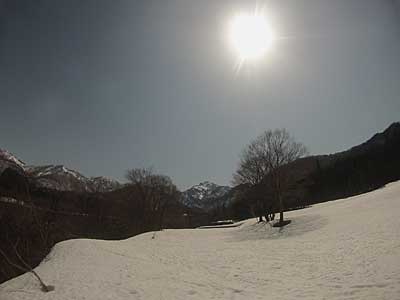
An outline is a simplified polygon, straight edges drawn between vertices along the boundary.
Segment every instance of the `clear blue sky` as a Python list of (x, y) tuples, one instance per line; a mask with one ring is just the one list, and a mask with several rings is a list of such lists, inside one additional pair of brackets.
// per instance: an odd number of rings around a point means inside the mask
[(285, 127), (314, 154), (326, 154), (346, 149), (365, 140), (391, 123), (400, 119), (400, 17), (399, 2), (391, 0), (307, 0), (267, 1), (267, 9), (278, 35), (286, 38), (275, 43), (273, 51), (257, 64), (247, 66), (237, 75), (234, 70), (235, 58), (227, 42), (226, 28), (231, 17), (239, 11), (253, 11), (256, 1), (224, 1), (150, 0), (146, 1), (96, 0), (71, 1), (51, 0), (0, 0), (0, 148), (6, 148), (30, 164), (64, 164), (89, 176), (105, 175), (121, 180), (127, 168), (150, 166), (170, 176), (181, 189), (206, 180), (222, 184), (229, 184), (241, 150), (250, 140), (266, 129)]

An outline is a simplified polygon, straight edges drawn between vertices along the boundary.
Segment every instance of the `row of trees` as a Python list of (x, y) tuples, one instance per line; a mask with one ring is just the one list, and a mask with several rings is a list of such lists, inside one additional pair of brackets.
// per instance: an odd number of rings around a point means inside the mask
[[(185, 220), (175, 217), (183, 214), (182, 209), (177, 202), (179, 193), (170, 177), (154, 173), (151, 169), (131, 169), (125, 174), (130, 183), (118, 190), (104, 193), (93, 193), (49, 190), (44, 188), (37, 188), (27, 175), (22, 172), (15, 172), (6, 169), (0, 176), (0, 266), (0, 283), (24, 272), (31, 272), (41, 280), (32, 268), (39, 263), (55, 243), (66, 239), (77, 238), (119, 239), (149, 231), (162, 229), (165, 220), (167, 226), (178, 227), (183, 225)], [(50, 287), (41, 282), (43, 290), (47, 291)]]
[(128, 170), (126, 174), (126, 178), (129, 182), (133, 191), (132, 195), (136, 198), (132, 200), (138, 205), (138, 210), (142, 213), (142, 217), (147, 224), (153, 224), (155, 230), (161, 230), (163, 226), (163, 222), (166, 209), (171, 202), (178, 201), (179, 197), (179, 191), (169, 176), (154, 173), (151, 168), (137, 168)]
[[(248, 144), (242, 151), (238, 168), (233, 177), (233, 184), (246, 186), (248, 191), (241, 195), (246, 198), (261, 221), (264, 215), (267, 221), (275, 218), (275, 212), (279, 211), (279, 221), (274, 226), (285, 226), (286, 222), (283, 215), (285, 209), (284, 200), (294, 183), (288, 171), (285, 166), (309, 153), (305, 146), (294, 139), (285, 128), (265, 131)], [(155, 225), (153, 229), (158, 230), (162, 228), (164, 215), (169, 203), (179, 200), (179, 191), (168, 176), (156, 174), (150, 169), (129, 169), (126, 174), (127, 179), (134, 190), (135, 200), (140, 206), (140, 210), (147, 223)], [(257, 187), (267, 191), (262, 194), (253, 192)]]

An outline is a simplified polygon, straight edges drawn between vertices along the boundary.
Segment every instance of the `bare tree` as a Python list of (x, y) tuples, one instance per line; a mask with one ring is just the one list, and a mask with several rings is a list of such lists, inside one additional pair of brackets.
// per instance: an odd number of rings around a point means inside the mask
[[(54, 290), (54, 286), (46, 285), (39, 275), (32, 267), (30, 262), (31, 256), (30, 257), (32, 243), (32, 239), (40, 237), (41, 248), (48, 249), (48, 245), (49, 229), (43, 227), (42, 217), (38, 212), (37, 208), (32, 201), (27, 182), (26, 184), (26, 192), (18, 192), (13, 198), (21, 202), (17, 202), (15, 209), (10, 208), (0, 212), (0, 242), (0, 255), (11, 268), (10, 273), (7, 272), (5, 267), (2, 271), (4, 278), (8, 279), (12, 276), (18, 275), (15, 270), (32, 273), (40, 283), (42, 292), (48, 292)], [(20, 255), (18, 248), (23, 250)]]
[(240, 158), (239, 166), (236, 172), (233, 176), (233, 184), (237, 185), (242, 184), (246, 184), (255, 185), (260, 183), (268, 173), (269, 169), (269, 165), (267, 161), (263, 158), (263, 154), (265, 151), (265, 146), (260, 138), (257, 138), (250, 143), (242, 152)]
[(137, 193), (136, 197), (136, 201), (139, 201), (140, 207), (143, 211), (142, 213), (148, 218), (147, 222), (149, 222), (152, 227), (161, 230), (163, 226), (163, 222), (166, 209), (171, 200), (177, 199), (179, 193), (176, 187), (168, 176), (158, 174), (154, 174), (151, 168), (135, 168), (127, 171), (126, 176), (130, 183), (135, 189)]
[[(10, 265), (24, 272), (29, 272), (33, 274), (37, 279), (40, 283), (41, 289), (44, 292), (49, 292), (54, 290), (54, 286), (45, 284), (43, 280), (41, 278), (36, 271), (34, 271), (32, 267), (25, 261), (19, 253), (15, 244), (14, 248), (14, 252), (18, 258), (20, 262), (21, 263), (16, 263), (12, 261), (5, 251), (3, 251), (0, 247), (0, 253)], [(18, 244), (19, 239), (16, 243)]]
[[(233, 174), (233, 178), (232, 183), (235, 185), (242, 185), (247, 187), (247, 196), (250, 196), (249, 192), (251, 188), (261, 183), (268, 173), (269, 171), (269, 166), (267, 161), (263, 159), (264, 146), (261, 140), (257, 138), (251, 142), (243, 150), (240, 156), (240, 160), (239, 165), (237, 171)], [(250, 206), (250, 210), (254, 216), (258, 212), (259, 221), (262, 222), (262, 211), (261, 207), (264, 206), (265, 199), (261, 199), (258, 195), (254, 200), (254, 195), (250, 195), (252, 200)], [(259, 209), (254, 209), (256, 205)]]
[(284, 166), (307, 154), (307, 150), (305, 146), (297, 141), (290, 135), (286, 129), (278, 129), (265, 131), (249, 144), (244, 150), (242, 154), (238, 169), (234, 175), (234, 183), (238, 184), (243, 183), (248, 183), (252, 185), (263, 183), (267, 184), (268, 188), (272, 190), (276, 201), (279, 205), (280, 218), (278, 226), (284, 225), (283, 211), (284, 209), (284, 195), (288, 188), (290, 183), (287, 170), (285, 170)]

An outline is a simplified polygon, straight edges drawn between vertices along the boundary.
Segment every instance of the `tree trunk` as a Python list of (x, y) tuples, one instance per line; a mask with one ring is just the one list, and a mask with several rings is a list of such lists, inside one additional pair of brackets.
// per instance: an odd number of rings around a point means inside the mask
[(283, 223), (284, 219), (283, 212), (283, 203), (281, 195), (278, 192), (279, 204), (279, 208), (280, 216), (279, 223)]
[(270, 221), (270, 220), (268, 212), (267, 214), (266, 212), (264, 216), (267, 223), (268, 222)]
[(161, 213), (160, 212), (159, 225), (159, 230), (160, 232), (163, 228), (163, 226), (164, 216), (165, 209), (163, 206)]
[(276, 176), (276, 188), (279, 204), (279, 208), (280, 216), (279, 223), (281, 223), (282, 224), (284, 220), (283, 213), (284, 208), (283, 207), (283, 201), (281, 193), (281, 180), (280, 176), (281, 176), (280, 172), (277, 172), (275, 176)]
[(283, 211), (281, 209), (280, 214), (280, 218), (279, 223), (283, 223), (284, 219), (283, 215)]

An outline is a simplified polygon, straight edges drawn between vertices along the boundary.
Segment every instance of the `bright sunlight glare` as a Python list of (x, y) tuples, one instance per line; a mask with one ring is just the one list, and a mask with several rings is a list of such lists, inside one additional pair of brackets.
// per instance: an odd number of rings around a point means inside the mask
[(242, 61), (253, 60), (261, 58), (272, 45), (273, 39), (273, 35), (271, 29), (264, 16), (255, 14), (256, 15), (240, 14), (234, 17), (230, 25), (230, 37), (234, 48)]

